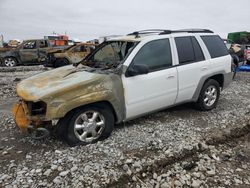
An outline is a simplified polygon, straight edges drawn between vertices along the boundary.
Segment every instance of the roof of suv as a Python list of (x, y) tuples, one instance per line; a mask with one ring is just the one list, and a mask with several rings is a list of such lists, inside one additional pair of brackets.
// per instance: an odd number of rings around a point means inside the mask
[(160, 39), (161, 38), (160, 36), (165, 35), (179, 35), (177, 36), (184, 35), (190, 35), (188, 34), (193, 33), (209, 35), (213, 34), (213, 31), (206, 29), (192, 29), (174, 30), (169, 30), (151, 29), (153, 30), (148, 30), (136, 31), (127, 35), (123, 36), (115, 37), (108, 40), (109, 41), (117, 41), (115, 40), (124, 41), (141, 41), (147, 38), (151, 38), (151, 37), (155, 38), (158, 35)]

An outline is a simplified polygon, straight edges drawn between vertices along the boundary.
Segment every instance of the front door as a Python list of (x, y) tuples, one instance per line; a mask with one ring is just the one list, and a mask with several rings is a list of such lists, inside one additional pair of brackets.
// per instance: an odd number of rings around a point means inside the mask
[(122, 78), (124, 89), (125, 100), (126, 106), (126, 120), (149, 112), (173, 105), (176, 99), (177, 93), (177, 68), (172, 66), (172, 56), (169, 39), (161, 39), (146, 43), (138, 52), (133, 59), (128, 68), (129, 71), (135, 65), (144, 65), (148, 67), (150, 73), (139, 75), (133, 76), (123, 75)]
[(77, 63), (81, 61), (82, 61), (87, 54), (87, 48), (83, 45), (79, 45), (67, 52), (68, 54), (67, 53), (68, 59), (71, 60), (69, 61), (73, 63)]
[(28, 62), (34, 62), (38, 61), (38, 51), (36, 45), (36, 41), (28, 41), (24, 43), (22, 47), (19, 51), (20, 58), (23, 63)]

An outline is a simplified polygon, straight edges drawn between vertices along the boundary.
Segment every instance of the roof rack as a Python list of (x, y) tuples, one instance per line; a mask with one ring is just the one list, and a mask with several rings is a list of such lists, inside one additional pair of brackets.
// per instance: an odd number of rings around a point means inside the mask
[(136, 37), (136, 38), (140, 36), (138, 35), (149, 34), (158, 34), (163, 33), (168, 31), (169, 30), (159, 29), (147, 29), (149, 30), (144, 30), (136, 31), (132, 33), (127, 34), (128, 36), (131, 35), (135, 35)]
[(146, 30), (136, 31), (132, 33), (128, 34), (129, 35), (135, 35), (136, 39), (137, 37), (138, 39), (139, 35), (148, 34), (156, 34), (161, 35), (175, 33), (184, 33), (182, 32), (187, 33), (214, 33), (214, 32), (208, 29), (186, 29), (176, 30), (172, 30), (156, 29), (148, 29), (150, 30)]
[(190, 33), (214, 33), (214, 32), (208, 29), (181, 29), (179, 30), (170, 30), (171, 33), (179, 33), (183, 32)]

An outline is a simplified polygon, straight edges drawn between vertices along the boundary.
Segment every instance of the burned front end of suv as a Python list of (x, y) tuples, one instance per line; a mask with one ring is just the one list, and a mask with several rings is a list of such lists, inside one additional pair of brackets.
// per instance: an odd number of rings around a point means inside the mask
[[(115, 118), (117, 123), (121, 122), (125, 117), (125, 103), (123, 87), (121, 76), (123, 69), (123, 60), (129, 51), (129, 49), (126, 49), (125, 53), (120, 53), (116, 55), (114, 59), (110, 59), (108, 60), (102, 52), (98, 53), (98, 49), (94, 54), (94, 58), (90, 58), (74, 66), (72, 65), (66, 66), (39, 74), (22, 81), (17, 85), (17, 94), (20, 98), (20, 101), (14, 105), (13, 111), (13, 115), (17, 125), (23, 132), (29, 132), (38, 130), (47, 134), (47, 129), (57, 125), (57, 122), (69, 114), (74, 110), (80, 107), (96, 103), (103, 102), (108, 103), (113, 110)], [(112, 43), (106, 43), (111, 51)], [(136, 46), (128, 42), (130, 48)], [(119, 46), (116, 42), (115, 46)], [(119, 58), (123, 55), (123, 59)], [(41, 138), (38, 135), (37, 138)]]

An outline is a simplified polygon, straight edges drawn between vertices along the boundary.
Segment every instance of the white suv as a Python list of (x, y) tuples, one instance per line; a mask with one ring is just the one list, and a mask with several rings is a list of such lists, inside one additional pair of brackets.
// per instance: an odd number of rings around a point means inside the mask
[(135, 118), (139, 116), (186, 102), (195, 102), (197, 107), (201, 110), (210, 110), (216, 107), (221, 90), (229, 84), (232, 77), (231, 72), (231, 58), (221, 38), (209, 30), (191, 30), (148, 30), (135, 32), (125, 36), (111, 39), (103, 43), (92, 53), (83, 60), (80, 64), (67, 66), (40, 74), (20, 82), (17, 87), (17, 94), (22, 98), (21, 102), (17, 103), (13, 110), (17, 125), (23, 130), (40, 131), (58, 121), (57, 126), (58, 134), (64, 138), (71, 145), (92, 143), (110, 136), (115, 124)]

